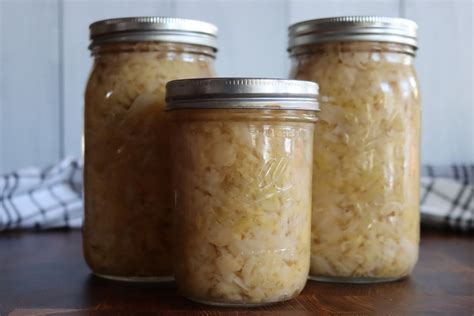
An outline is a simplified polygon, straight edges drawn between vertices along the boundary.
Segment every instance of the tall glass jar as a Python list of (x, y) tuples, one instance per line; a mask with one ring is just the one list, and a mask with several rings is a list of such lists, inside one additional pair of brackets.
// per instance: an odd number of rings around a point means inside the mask
[(176, 255), (175, 276), (179, 292), (192, 300), (215, 305), (261, 305), (290, 299), (299, 294), (305, 285), (309, 269), (310, 241), (311, 188), (313, 129), (315, 120), (317, 85), (312, 82), (262, 79), (216, 79), (184, 80), (169, 82), (167, 96), (171, 119), (174, 123), (173, 142), (173, 183), (175, 199), (175, 221)]
[(419, 244), (419, 192), (420, 104), (418, 85), (413, 62), (417, 46), (415, 22), (403, 19), (376, 17), (339, 17), (301, 22), (290, 27), (290, 45), (289, 50), (292, 60), (291, 78), (315, 81), (320, 85), (321, 116), (315, 128), (314, 161), (311, 264), (310, 277), (317, 280), (347, 282), (378, 282), (398, 279), (409, 274), (417, 261)]
[(91, 25), (91, 51), (94, 58), (94, 66), (87, 85), (85, 97), (84, 159), (85, 218), (83, 236), (83, 245), (86, 261), (93, 272), (100, 276), (113, 279), (131, 281), (159, 281), (172, 279), (172, 204), (170, 183), (169, 128), (165, 115), (165, 86), (168, 81), (181, 78), (204, 77), (214, 76), (213, 62), (216, 50), (216, 27), (204, 22), (171, 18), (150, 17), (116, 19), (97, 22)]

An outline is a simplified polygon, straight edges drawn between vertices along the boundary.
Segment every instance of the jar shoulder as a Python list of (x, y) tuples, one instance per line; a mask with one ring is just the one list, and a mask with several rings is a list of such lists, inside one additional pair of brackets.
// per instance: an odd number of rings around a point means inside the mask
[(87, 84), (85, 94), (86, 107), (98, 101), (103, 102), (104, 100), (117, 99), (119, 103), (131, 103), (139, 96), (143, 94), (152, 95), (164, 100), (165, 87), (167, 82), (172, 80), (193, 77), (210, 77), (215, 76), (214, 66), (212, 60), (195, 58), (186, 58), (182, 56), (179, 58), (166, 58), (155, 52), (140, 53), (132, 53), (112, 54), (96, 58), (93, 65)]

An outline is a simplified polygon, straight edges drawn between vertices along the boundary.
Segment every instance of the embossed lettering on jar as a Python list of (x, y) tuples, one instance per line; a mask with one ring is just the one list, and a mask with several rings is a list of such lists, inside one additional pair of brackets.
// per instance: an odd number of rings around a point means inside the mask
[(305, 285), (309, 269), (310, 241), (311, 187), (313, 129), (315, 120), (317, 85), (311, 82), (288, 80), (250, 79), (217, 79), (172, 81), (168, 86), (167, 99), (174, 128), (173, 139), (173, 186), (175, 191), (176, 255), (175, 275), (178, 288), (184, 296), (203, 303), (223, 305), (258, 305), (286, 300), (298, 295)]
[(85, 97), (84, 157), (85, 161), (84, 185), (85, 191), (84, 253), (87, 262), (94, 273), (107, 278), (131, 281), (154, 281), (167, 280), (172, 277), (172, 255), (171, 204), (169, 142), (169, 127), (165, 115), (165, 86), (168, 81), (181, 78), (214, 76), (213, 62), (216, 49), (216, 27), (204, 22), (171, 18), (149, 17), (116, 19), (97, 22), (91, 25), (91, 50), (94, 57), (94, 66), (88, 82)]
[(398, 279), (410, 273), (418, 259), (419, 229), (419, 170), (420, 104), (417, 80), (413, 64), (417, 44), (416, 37), (416, 24), (410, 20), (378, 17), (340, 17), (301, 22), (290, 27), (289, 51), (292, 58), (291, 78), (316, 81), (320, 86), (321, 110), (320, 119), (315, 128), (318, 137), (315, 141), (314, 150), (311, 277), (320, 280), (347, 282), (378, 282)]

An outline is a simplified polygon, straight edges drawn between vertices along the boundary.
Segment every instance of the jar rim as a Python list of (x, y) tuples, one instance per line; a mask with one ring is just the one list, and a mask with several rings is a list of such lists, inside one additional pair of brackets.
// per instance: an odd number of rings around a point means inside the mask
[(342, 41), (326, 42), (316, 43), (298, 46), (289, 49), (289, 53), (290, 57), (297, 57), (301, 55), (311, 54), (324, 51), (329, 47), (338, 47), (339, 52), (349, 52), (347, 51), (356, 52), (386, 52), (406, 54), (413, 57), (416, 57), (416, 47), (390, 42), (368, 41), (350, 41)]

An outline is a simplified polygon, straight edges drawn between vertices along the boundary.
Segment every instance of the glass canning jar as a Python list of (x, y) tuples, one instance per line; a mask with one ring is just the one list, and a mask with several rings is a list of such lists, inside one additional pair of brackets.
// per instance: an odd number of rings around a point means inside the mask
[(413, 62), (417, 45), (415, 23), (406, 19), (375, 17), (339, 17), (301, 22), (289, 27), (289, 50), (292, 60), (291, 78), (316, 81), (319, 85), (321, 112), (315, 128), (316, 137), (314, 147), (312, 238), (310, 277), (317, 280), (347, 282), (378, 282), (398, 279), (409, 274), (417, 261), (419, 244), (419, 193), (420, 103), (418, 85)]
[(161, 281), (172, 279), (172, 258), (171, 205), (169, 141), (169, 128), (165, 115), (165, 86), (168, 81), (181, 78), (214, 76), (213, 62), (216, 50), (216, 27), (205, 22), (163, 17), (114, 19), (96, 22), (91, 25), (91, 51), (94, 58), (94, 64), (87, 86), (85, 96), (84, 157), (85, 218), (83, 236), (83, 245), (86, 261), (95, 274), (107, 278), (129, 281)]
[(313, 130), (317, 107), (317, 85), (311, 82), (289, 80), (218, 78), (174, 81), (167, 85), (167, 101), (173, 128), (173, 184), (175, 199), (175, 224), (176, 254), (175, 277), (179, 291), (189, 299), (213, 305), (258, 305), (287, 300), (299, 294), (305, 285), (309, 270), (310, 240), (311, 188)]

